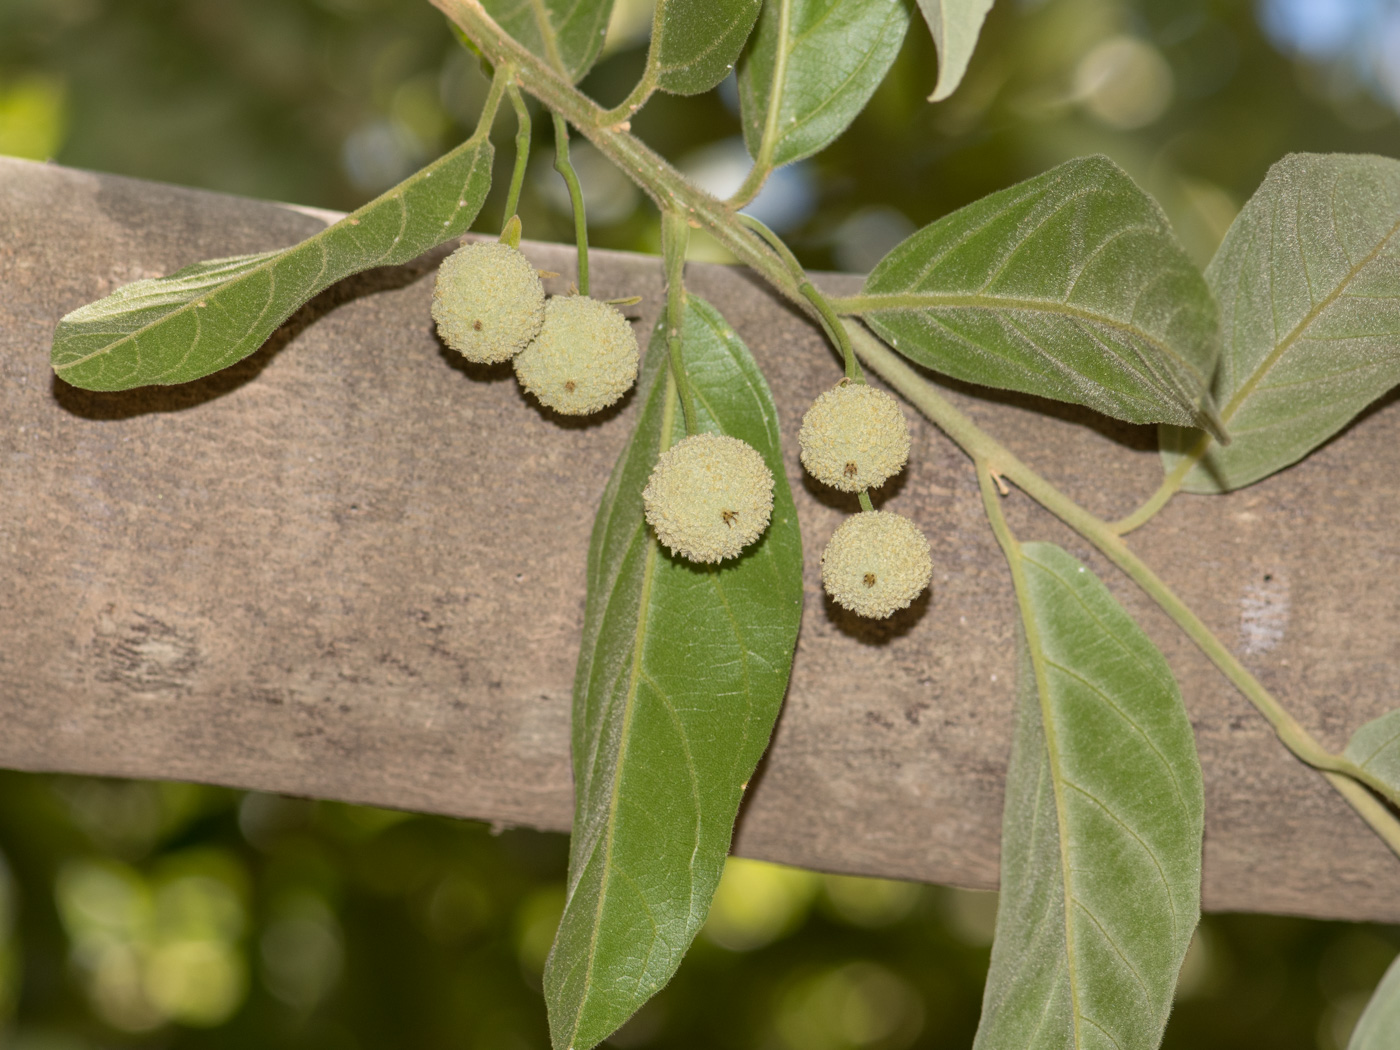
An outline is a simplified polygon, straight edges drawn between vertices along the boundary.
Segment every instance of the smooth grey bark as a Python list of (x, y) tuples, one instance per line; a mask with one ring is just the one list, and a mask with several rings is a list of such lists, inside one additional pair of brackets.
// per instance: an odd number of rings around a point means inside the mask
[[(432, 268), (445, 252), (344, 282), (302, 309), (260, 352), (229, 371), (186, 386), (92, 395), (53, 379), (47, 353), (57, 318), (124, 283), (210, 257), (282, 247), (315, 231), (325, 219), (292, 208), (26, 162), (0, 161), (0, 765), (21, 769), (196, 780), (561, 830), (570, 822), (567, 712), (583, 606), (584, 559), (593, 511), (636, 410), (632, 402), (585, 424), (554, 419), (521, 394), (508, 368), (473, 369), (437, 343), (428, 317)], [(841, 372), (819, 332), (737, 269), (692, 264), (688, 283), (722, 310), (763, 365), (777, 397), (808, 559), (805, 617), (785, 713), (740, 819), (738, 853), (822, 869), (988, 887), (995, 885), (1002, 792), (1014, 706), (1014, 601), (1003, 561), (982, 516), (975, 479), (962, 453), (914, 414), (912, 465), (876, 502), (914, 517), (931, 538), (936, 569), (932, 594), (887, 624), (853, 620), (822, 596), (819, 551), (854, 501), (815, 487), (799, 473), (795, 437), (804, 407)], [(1179, 497), (1131, 542), (1324, 742), (1339, 750), (1353, 728), (1394, 706), (1400, 615), (1397, 465), (1400, 413), (1391, 397), (1298, 467), (1229, 497)], [(1074, 535), (1017, 496), (1007, 508), (1023, 539), (1052, 539), (1092, 565), (1163, 648), (1180, 682), (1199, 740), (1207, 791), (1205, 903), (1208, 908), (1400, 921), (1400, 865), (1321, 779), (1288, 756), (1253, 710), (1146, 599)], [(1092, 510), (1110, 517), (1130, 511), (1160, 480), (1154, 434), (1062, 406), (950, 385), (952, 399)], [(594, 295), (637, 295), (643, 333), (663, 304), (658, 259), (594, 252)], [(569, 281), (572, 250), (527, 243), (530, 258)]]

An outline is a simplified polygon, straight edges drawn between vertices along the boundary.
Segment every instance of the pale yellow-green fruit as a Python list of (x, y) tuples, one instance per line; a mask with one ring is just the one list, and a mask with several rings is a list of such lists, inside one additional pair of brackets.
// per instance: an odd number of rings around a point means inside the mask
[(877, 487), (902, 470), (908, 459), (910, 441), (906, 423), (898, 403), (889, 394), (864, 384), (844, 381), (817, 398), (805, 414), (799, 434), (802, 464), (814, 478), (841, 491), (856, 492)]
[(617, 402), (636, 380), (639, 357), (638, 343), (631, 325), (615, 306), (584, 296), (555, 296), (545, 304), (544, 323), (535, 339), (514, 360), (515, 372), (522, 386), (543, 404), (565, 415), (589, 415)]
[(702, 433), (685, 438), (661, 454), (643, 493), (645, 516), (661, 543), (677, 554), (694, 562), (713, 563), (734, 557), (765, 532), (772, 514), (774, 478), (758, 451), (744, 441), (724, 434)]
[(904, 516), (884, 511), (867, 511), (851, 516), (837, 528), (822, 555), (822, 579), (825, 590), (839, 605), (862, 616), (882, 619), (909, 605), (930, 582), (932, 567), (929, 543), (914, 523)]
[(518, 250), (500, 242), (476, 242), (458, 248), (441, 263), (436, 279), (431, 312), (442, 341), (472, 362), (484, 364), (504, 362), (522, 351), (540, 330), (545, 318), (544, 290), (537, 271)]

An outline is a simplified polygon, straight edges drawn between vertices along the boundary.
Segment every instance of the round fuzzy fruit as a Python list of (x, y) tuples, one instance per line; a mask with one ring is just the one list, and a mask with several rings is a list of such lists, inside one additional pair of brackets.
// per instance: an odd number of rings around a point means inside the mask
[(587, 296), (555, 296), (546, 302), (544, 323), (534, 341), (514, 359), (514, 368), (521, 385), (543, 404), (565, 415), (589, 415), (614, 403), (634, 384), (637, 374), (639, 354), (636, 336), (629, 321), (613, 306)]
[(856, 492), (877, 487), (904, 468), (910, 449), (910, 441), (905, 419), (897, 402), (889, 394), (865, 384), (845, 381), (817, 397), (805, 415), (799, 434), (802, 464), (818, 480), (841, 491)]
[(909, 605), (929, 583), (932, 567), (928, 541), (914, 523), (904, 516), (884, 511), (869, 511), (853, 515), (838, 527), (822, 555), (822, 580), (826, 591), (839, 605), (862, 616), (881, 619)]
[(446, 258), (438, 269), (431, 312), (442, 341), (472, 362), (486, 364), (506, 361), (524, 349), (540, 330), (545, 314), (544, 290), (537, 271), (518, 250), (499, 242), (477, 242), (463, 245)]
[(772, 514), (774, 478), (758, 451), (744, 441), (727, 435), (700, 433), (686, 438), (661, 454), (643, 493), (645, 516), (660, 541), (675, 553), (694, 562), (713, 563), (736, 556), (766, 530)]

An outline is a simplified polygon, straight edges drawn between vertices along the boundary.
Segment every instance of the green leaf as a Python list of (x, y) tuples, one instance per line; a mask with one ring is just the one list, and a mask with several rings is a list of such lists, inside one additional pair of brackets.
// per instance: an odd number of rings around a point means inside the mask
[(572, 83), (577, 83), (595, 63), (603, 44), (614, 0), (482, 0), (482, 5), (498, 25), (525, 47), (561, 72)]
[(490, 186), (493, 149), (483, 130), (462, 145), (350, 215), (295, 246), (280, 251), (201, 262), (163, 278), (134, 282), (63, 317), (55, 330), (51, 361), (54, 371), (68, 383), (90, 390), (121, 390), (151, 384), (169, 385), (191, 381), (233, 365), (257, 350), (292, 313), (313, 296), (347, 276), (372, 267), (406, 263), (439, 243), (466, 232), (475, 218)]
[(1348, 1045), (1348, 1050), (1393, 1050), (1400, 1045), (1400, 958), (1396, 958), (1388, 968), (1357, 1023)]
[(767, 163), (777, 167), (815, 154), (841, 135), (865, 106), (896, 58), (910, 21), (910, 10), (904, 0), (768, 0), (738, 77), (744, 135), (750, 154), (759, 160), (762, 149), (768, 150)]
[(1172, 1003), (1175, 980), (1199, 916), (1203, 806), (1202, 778), (1191, 728), (1176, 684), (1162, 655), (1091, 571), (1052, 544), (1030, 543), (1012, 559), (1024, 627), (1020, 648), (1020, 714), (1007, 777), (998, 919), (975, 1050), (1148, 1049), (1157, 1047)]
[(1352, 736), (1344, 752), (1344, 757), (1350, 760), (1373, 781), (1371, 786), (1400, 804), (1400, 710), (1395, 710), (1363, 725)]
[(1205, 274), (1220, 304), (1224, 346), (1213, 390), (1234, 441), (1228, 448), (1206, 447), (1200, 434), (1164, 428), (1160, 440), (1167, 471), (1189, 468), (1183, 457), (1199, 459), (1181, 487), (1193, 493), (1218, 493), (1246, 486), (1298, 460), (1332, 436), (1400, 378), (1400, 161), (1375, 156), (1294, 154), (1277, 163), (1230, 228)]
[(1078, 403), (1127, 421), (1212, 425), (1214, 410), (1207, 388), (1218, 354), (1217, 308), (1202, 277), (1178, 245), (1160, 208), (1106, 157), (1088, 157), (1067, 162), (1039, 176), (989, 196), (925, 227), (894, 248), (868, 276), (863, 294), (845, 302), (894, 348), (919, 364), (963, 380)]
[(962, 80), (974, 50), (985, 17), (992, 4), (992, 0), (918, 0), (919, 6), (931, 31), (939, 58), (938, 79), (928, 101), (934, 102), (943, 100), (953, 93)]
[(762, 0), (657, 0), (645, 78), (661, 89), (674, 94), (691, 95), (706, 92), (721, 82), (734, 67), (758, 15)]
[(762, 538), (736, 560), (707, 568), (673, 557), (662, 549), (644, 520), (641, 493), (660, 452), (685, 435), (662, 328), (658, 327), (644, 363), (637, 428), (614, 469), (595, 522), (588, 560), (588, 598), (581, 652), (575, 682), (572, 748), (576, 801), (565, 912), (544, 975), (554, 1047), (586, 1050), (610, 1034), (671, 977), (705, 916), (724, 864), (742, 791), (768, 742), (787, 684), (802, 606), (801, 546), (796, 513), (783, 471), (777, 413), (767, 386), (748, 351), (714, 308), (691, 295), (686, 308), (682, 340), (701, 429), (738, 436), (760, 451), (775, 477), (773, 521)]

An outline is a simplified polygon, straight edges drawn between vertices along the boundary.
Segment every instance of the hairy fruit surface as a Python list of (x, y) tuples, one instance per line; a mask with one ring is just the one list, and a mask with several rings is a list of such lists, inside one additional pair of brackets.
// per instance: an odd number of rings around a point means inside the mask
[(498, 242), (476, 242), (459, 247), (440, 264), (436, 280), (431, 311), (442, 341), (472, 362), (486, 364), (503, 362), (521, 352), (540, 330), (545, 318), (544, 288), (533, 265), (516, 249)]
[(643, 493), (646, 518), (661, 542), (673, 552), (695, 562), (714, 563), (736, 556), (767, 529), (773, 508), (773, 477), (759, 452), (744, 441), (727, 435), (700, 433), (686, 438), (661, 454)]
[(889, 394), (864, 384), (844, 382), (817, 397), (805, 415), (799, 434), (801, 461), (808, 472), (819, 481), (842, 491), (855, 492), (877, 487), (903, 469), (909, 455), (910, 441), (907, 426), (899, 405)]
[(610, 304), (581, 295), (552, 297), (545, 305), (543, 325), (532, 343), (514, 359), (514, 368), (521, 385), (544, 405), (568, 416), (593, 414), (616, 402), (634, 383), (638, 372), (639, 349), (633, 328), (620, 311)]
[(910, 605), (929, 582), (932, 570), (929, 543), (915, 523), (902, 515), (883, 511), (868, 511), (853, 515), (838, 527), (822, 555), (822, 580), (827, 593), (841, 606), (862, 616), (880, 619)]

